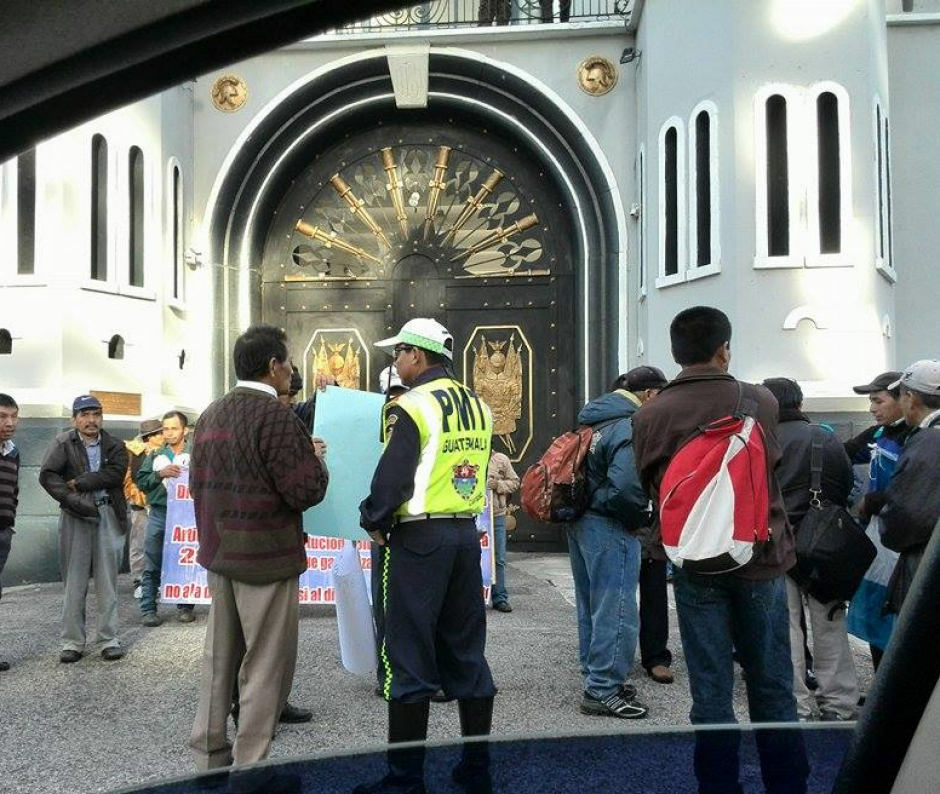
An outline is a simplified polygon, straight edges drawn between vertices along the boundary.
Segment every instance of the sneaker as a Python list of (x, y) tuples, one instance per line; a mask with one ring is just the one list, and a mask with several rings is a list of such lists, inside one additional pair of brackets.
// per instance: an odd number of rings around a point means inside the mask
[(637, 694), (637, 690), (635, 686), (626, 682), (620, 689), (618, 693), (624, 700), (630, 701), (635, 699)]
[(498, 602), (493, 604), (493, 609), (500, 612), (507, 613), (511, 613), (513, 610), (511, 606), (508, 602)]
[(66, 649), (61, 652), (59, 658), (60, 663), (68, 664), (78, 662), (82, 657), (82, 653), (73, 649)]
[(133, 598), (139, 601), (142, 597), (142, 585), (136, 583), (133, 593)]
[(162, 625), (163, 621), (155, 612), (148, 612), (143, 615), (141, 621), (142, 625), (149, 627), (157, 627)]
[(115, 661), (124, 657), (125, 652), (123, 648), (115, 646), (110, 646), (103, 649), (101, 653), (102, 658), (107, 661)]
[(580, 705), (580, 712), (587, 715), (616, 717), (624, 719), (636, 719), (646, 717), (648, 712), (648, 707), (635, 700), (625, 700), (618, 692), (601, 701), (585, 694)]
[(837, 713), (827, 709), (820, 709), (819, 718), (819, 722), (853, 722), (857, 720), (857, 715), (845, 716), (840, 715)]

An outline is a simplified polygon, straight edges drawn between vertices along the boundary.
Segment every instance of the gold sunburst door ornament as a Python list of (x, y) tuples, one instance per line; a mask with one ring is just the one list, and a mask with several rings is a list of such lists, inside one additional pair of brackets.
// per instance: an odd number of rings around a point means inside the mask
[(598, 56), (593, 56), (586, 59), (579, 65), (577, 74), (579, 86), (588, 94), (599, 97), (607, 94), (617, 85), (618, 75), (615, 65), (608, 59)]
[(532, 438), (532, 349), (519, 326), (481, 326), (474, 330), (464, 354), (464, 367), (467, 372), (467, 352), (473, 351), (472, 385), (475, 392), (491, 409), (493, 416), (493, 435), (505, 448), (511, 460), (519, 462)]
[(214, 107), (223, 112), (235, 112), (242, 108), (247, 100), (248, 90), (244, 81), (235, 75), (227, 74), (221, 76), (214, 82), (210, 93)]
[(551, 267), (545, 239), (548, 232), (539, 222), (538, 196), (524, 195), (504, 166), (497, 167), (487, 155), (468, 152), (458, 143), (443, 145), (428, 141), (377, 147), (351, 162), (342, 162), (300, 208), (302, 217), (295, 221), (286, 280), (302, 281), (388, 278), (402, 258), (414, 253), (422, 253), (455, 277), (472, 278), (481, 277), (550, 275)]
[(314, 332), (304, 354), (304, 376), (305, 394), (311, 394), (317, 374), (323, 373), (333, 378), (339, 387), (362, 390), (368, 382), (369, 353), (358, 331), (354, 329), (336, 329), (319, 329)]

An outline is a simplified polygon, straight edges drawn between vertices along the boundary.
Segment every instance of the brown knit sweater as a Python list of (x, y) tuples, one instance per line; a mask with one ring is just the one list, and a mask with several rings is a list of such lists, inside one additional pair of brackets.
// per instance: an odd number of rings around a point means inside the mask
[(237, 387), (205, 409), (196, 426), (190, 468), (190, 484), (194, 501), (200, 544), (197, 561), (207, 569), (230, 578), (252, 584), (267, 584), (299, 575), (306, 568), (301, 513), (322, 500), (329, 480), (325, 465), (315, 456), (310, 436), (292, 410), (280, 404), (274, 397), (255, 389)]

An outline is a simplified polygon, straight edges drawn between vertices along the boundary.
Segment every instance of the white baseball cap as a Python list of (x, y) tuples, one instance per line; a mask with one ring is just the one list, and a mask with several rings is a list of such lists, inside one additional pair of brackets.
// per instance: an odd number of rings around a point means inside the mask
[(435, 320), (428, 318), (416, 318), (406, 322), (396, 336), (376, 342), (375, 346), (392, 355), (395, 346), (401, 344), (409, 345), (443, 355), (452, 360), (453, 356), (453, 337), (446, 328)]
[(380, 371), (379, 380), (380, 389), (383, 394), (387, 394), (392, 388), (397, 388), (408, 389), (404, 385), (398, 373), (397, 369), (393, 364)]
[(940, 395), (940, 361), (935, 360), (919, 360), (907, 367), (898, 380), (888, 386), (889, 391), (902, 386), (909, 390), (929, 395)]

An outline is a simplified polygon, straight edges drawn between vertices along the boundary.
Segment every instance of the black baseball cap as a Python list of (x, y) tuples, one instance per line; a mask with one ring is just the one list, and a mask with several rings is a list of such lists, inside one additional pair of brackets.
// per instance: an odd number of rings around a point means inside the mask
[(662, 389), (669, 381), (661, 370), (653, 366), (643, 365), (630, 370), (623, 377), (627, 390), (634, 392), (644, 391), (648, 389)]
[(879, 374), (871, 383), (853, 387), (853, 391), (858, 394), (869, 394), (881, 391), (890, 391), (894, 383), (901, 379), (902, 373), (897, 371), (890, 371)]

